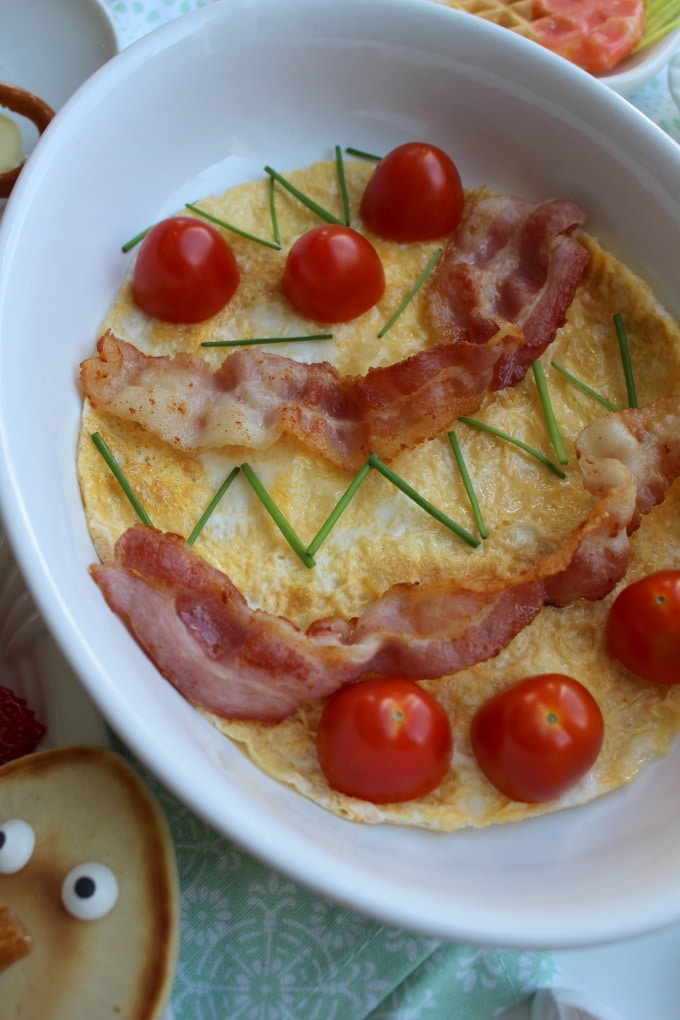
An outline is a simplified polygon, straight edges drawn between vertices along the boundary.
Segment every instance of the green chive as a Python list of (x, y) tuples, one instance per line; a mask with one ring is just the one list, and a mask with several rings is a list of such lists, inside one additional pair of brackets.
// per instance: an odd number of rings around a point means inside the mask
[(448, 437), (458, 468), (464, 486), (469, 499), (480, 535), (482, 539), (486, 539), (488, 534), (476, 494), (468, 471), (465, 463), (457, 436), (454, 431), (449, 431)]
[(477, 547), (480, 543), (475, 537), (430, 503), (403, 479), (384, 464), (376, 454), (371, 454), (368, 459), (368, 463), (378, 471), (418, 505), (433, 517), (473, 547)]
[(629, 348), (626, 333), (621, 316), (618, 314), (614, 314), (613, 319), (616, 330), (624, 373), (628, 399), (628, 404), (630, 408), (637, 408), (638, 404), (635, 384), (633, 374)]
[(136, 235), (126, 243), (121, 246), (121, 250), (124, 254), (128, 252), (144, 239), (152, 228), (153, 227), (148, 227)]
[(264, 171), (279, 183), (303, 204), (322, 219), (329, 223), (333, 223), (344, 225), (343, 221), (298, 189), (277, 172), (270, 167), (265, 166)]
[(135, 494), (112, 453), (100, 433), (96, 432), (90, 435), (92, 440), (119, 484), (122, 490), (142, 523), (153, 528), (152, 522), (138, 498)]
[(341, 147), (336, 144), (335, 149), (337, 173), (341, 192), (345, 225), (350, 226), (350, 207), (347, 189), (344, 165)]
[(542, 454), (522, 441), (503, 432), (489, 425), (467, 417), (459, 417), (459, 421), (478, 429), (486, 432), (494, 436), (510, 443), (522, 449), (547, 467), (560, 478), (566, 478), (566, 474), (561, 469)]
[(643, 37), (632, 51), (635, 52), (656, 42), (680, 24), (679, 12), (676, 0), (646, 0), (645, 7), (645, 28)]
[(312, 556), (308, 554), (304, 544), (299, 537), (263, 485), (249, 464), (243, 462), (241, 469), (258, 497), (276, 525), (293, 550), (298, 556), (303, 564), (309, 568), (315, 566), (315, 562)]
[(259, 344), (272, 344), (292, 342), (300, 342), (318, 340), (326, 340), (334, 338), (332, 333), (317, 333), (319, 334), (273, 337), (266, 337), (232, 340), (206, 341), (201, 343), (201, 347), (226, 347), (247, 346)]
[(266, 240), (245, 231), (201, 209), (195, 203), (186, 203), (185, 207), (205, 219), (237, 235), (269, 248), (279, 251), (282, 246), (274, 242)]
[(533, 372), (551, 442), (560, 463), (567, 465), (568, 459), (559, 430), (548, 388), (543, 367), (539, 361), (533, 361), (532, 366)]
[(275, 183), (273, 177), (268, 177), (268, 203), (272, 227), (272, 231), (275, 243), (280, 247), (281, 245), (281, 239), (276, 209), (275, 196)]
[(231, 471), (217, 491), (187, 539), (187, 544), (192, 545), (195, 541), (226, 492), (239, 472), (239, 467), (235, 466)]
[(611, 411), (617, 411), (621, 409), (618, 406), (596, 391), (577, 378), (556, 362), (552, 361), (551, 365), (571, 382), (585, 393), (600, 402)]
[(371, 466), (367, 461), (358, 472), (316, 535), (307, 547), (306, 551), (308, 555), (313, 556), (318, 550), (356, 493), (361, 484), (369, 473)]
[(348, 154), (363, 158), (371, 161), (380, 162), (383, 157), (352, 147), (346, 147), (345, 150)]
[(431, 257), (419, 279), (414, 286), (401, 303), (395, 312), (378, 333), (378, 337), (382, 338), (392, 326), (405, 309), (430, 274), (433, 270), (442, 253), (442, 249), (440, 247)]

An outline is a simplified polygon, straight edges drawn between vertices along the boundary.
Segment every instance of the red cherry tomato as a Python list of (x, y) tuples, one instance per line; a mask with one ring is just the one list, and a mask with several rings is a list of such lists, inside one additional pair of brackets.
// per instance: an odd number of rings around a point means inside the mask
[(151, 229), (142, 242), (133, 271), (133, 294), (137, 303), (147, 314), (171, 323), (195, 323), (212, 317), (226, 305), (237, 289), (240, 279), (240, 272), (231, 248), (218, 231), (209, 224), (190, 217), (177, 216), (162, 221)]
[(330, 785), (345, 794), (375, 803), (402, 802), (425, 795), (437, 787), (450, 767), (453, 745), (450, 721), (441, 704), (426, 691), (410, 680), (398, 678), (379, 678), (365, 680), (342, 688), (330, 698), (324, 709), (317, 734), (317, 748), (320, 765)]
[(680, 570), (666, 570), (653, 573), (629, 585), (620, 592), (613, 603), (607, 621), (606, 634), (609, 646), (613, 654), (627, 669), (651, 683), (668, 685), (680, 682)]
[(435, 146), (421, 142), (413, 142), (396, 147), (380, 161), (369, 180), (364, 192), (360, 208), (361, 217), (370, 230), (381, 238), (401, 242), (411, 242), (432, 240), (450, 233), (460, 221), (465, 200), (460, 175), (454, 163), (447, 154)]
[(475, 714), (471, 726), (471, 738), (474, 755), (483, 773), (498, 790), (512, 800), (530, 803), (547, 801), (558, 797), (578, 781), (594, 764), (602, 745), (604, 725), (599, 706), (588, 690), (576, 680), (566, 675), (550, 673), (530, 677), (513, 684), (481, 705)]
[(382, 297), (385, 287), (384, 269), (376, 250), (364, 236), (349, 227), (333, 224), (317, 226), (298, 238), (289, 251), (284, 271), (283, 282), (285, 291), (292, 305), (301, 315), (319, 322), (344, 322), (355, 318), (367, 311)]

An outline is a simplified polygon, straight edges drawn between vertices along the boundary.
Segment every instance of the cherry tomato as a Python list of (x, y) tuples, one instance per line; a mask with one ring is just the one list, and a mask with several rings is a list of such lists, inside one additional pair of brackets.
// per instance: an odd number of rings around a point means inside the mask
[(344, 322), (355, 318), (367, 311), (382, 297), (385, 287), (384, 269), (374, 246), (362, 235), (349, 227), (331, 224), (316, 227), (299, 237), (290, 249), (284, 270), (283, 283), (285, 291), (293, 307), (303, 316), (321, 322)]
[(530, 803), (547, 801), (558, 797), (578, 781), (593, 766), (602, 745), (604, 725), (599, 706), (588, 690), (578, 681), (566, 675), (552, 673), (532, 676), (513, 684), (481, 705), (472, 719), (471, 736), (473, 752), (481, 770), (498, 790), (512, 800)]
[(453, 748), (453, 739), (449, 718), (440, 703), (416, 683), (402, 678), (372, 678), (342, 688), (330, 698), (324, 709), (317, 734), (317, 748), (320, 765), (330, 785), (345, 794), (375, 803), (401, 802), (425, 795), (437, 787), (449, 770)]
[(177, 216), (161, 221), (148, 232), (141, 245), (133, 273), (133, 294), (137, 303), (147, 314), (171, 323), (195, 323), (212, 317), (226, 305), (237, 289), (240, 279), (240, 272), (231, 248), (215, 228), (192, 217)]
[(665, 570), (650, 574), (622, 589), (612, 604), (608, 618), (606, 632), (609, 647), (616, 658), (628, 669), (639, 677), (652, 683), (668, 685), (680, 682), (680, 570)]
[(464, 196), (460, 175), (454, 163), (444, 151), (428, 143), (414, 142), (396, 147), (380, 161), (369, 180), (364, 192), (360, 208), (361, 217), (370, 230), (381, 238), (401, 242), (409, 242), (433, 240), (451, 232), (460, 222), (463, 208)]

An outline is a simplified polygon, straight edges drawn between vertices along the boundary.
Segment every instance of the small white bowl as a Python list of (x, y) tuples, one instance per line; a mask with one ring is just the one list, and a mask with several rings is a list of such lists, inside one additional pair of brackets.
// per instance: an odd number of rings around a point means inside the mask
[(609, 73), (595, 76), (622, 96), (629, 97), (646, 84), (665, 67), (680, 45), (680, 27), (673, 30), (654, 44), (645, 47), (627, 57)]
[[(680, 44), (680, 28), (677, 28), (653, 44), (644, 47), (626, 58), (610, 71), (593, 75), (599, 80), (603, 82), (620, 95), (628, 97), (652, 79), (668, 62)], [(446, 4), (448, 0), (435, 0), (435, 2)]]
[[(19, 3), (14, 0), (0, 0), (0, 82), (16, 86), (38, 97), (54, 110), (59, 109), (84, 81), (106, 61), (118, 52), (119, 46), (115, 28), (104, 6), (96, 0), (33, 0)], [(22, 158), (26, 158), (36, 144), (38, 133), (32, 122), (22, 117), (14, 117), (7, 109), (0, 109), (2, 114), (15, 120), (21, 132), (23, 145)]]
[(267, 162), (284, 171), (330, 155), (336, 143), (380, 152), (411, 138), (433, 140), (452, 153), (468, 187), (482, 183), (530, 198), (560, 195), (584, 206), (590, 231), (646, 277), (669, 308), (680, 314), (677, 273), (680, 256), (680, 150), (664, 133), (596, 79), (514, 34), (422, 0), (227, 0), (172, 22), (113, 58), (70, 100), (47, 129), (19, 180), (0, 228), (0, 490), (6, 529), (37, 606), (86, 689), (114, 728), (171, 790), (212, 825), (276, 868), (340, 902), (394, 924), (453, 940), (511, 946), (571, 947), (639, 934), (680, 919), (680, 813), (676, 811), (680, 752), (651, 765), (635, 783), (591, 805), (518, 825), (448, 834), (346, 823), (262, 775), (240, 751), (211, 728), (159, 675), (97, 594), (87, 572), (95, 556), (84, 518), (73, 459), (81, 405), (77, 379), (78, 362), (92, 352), (98, 328), (129, 264), (119, 246), (141, 228), (193, 198), (261, 174)]

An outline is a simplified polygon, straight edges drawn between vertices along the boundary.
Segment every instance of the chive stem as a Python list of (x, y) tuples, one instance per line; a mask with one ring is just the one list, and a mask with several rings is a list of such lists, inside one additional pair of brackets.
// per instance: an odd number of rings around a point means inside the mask
[(341, 147), (336, 144), (335, 150), (337, 174), (341, 193), (344, 218), (345, 225), (350, 226), (350, 206), (347, 188), (344, 164)]
[(241, 469), (256, 494), (282, 534), (304, 565), (309, 568), (315, 566), (315, 560), (308, 553), (304, 544), (268, 492), (249, 464), (243, 462)]
[(185, 207), (201, 217), (239, 236), (269, 248), (279, 251), (281, 247), (280, 244), (259, 237), (241, 229), (213, 215), (202, 209), (194, 203), (187, 202)]
[(539, 361), (533, 361), (532, 368), (541, 403), (546, 424), (552, 445), (560, 463), (565, 465), (569, 462), (559, 430), (552, 403), (543, 367)]
[(137, 497), (110, 449), (99, 432), (91, 433), (91, 439), (111, 471), (141, 522), (150, 527), (154, 527), (146, 511)]
[(449, 431), (448, 437), (461, 478), (471, 505), (472, 509), (479, 532), (482, 539), (486, 539), (488, 535), (480, 506), (466, 465), (463, 456), (458, 437), (454, 431)]
[(566, 478), (566, 474), (556, 465), (541, 453), (522, 441), (499, 430), (494, 427), (471, 418), (461, 416), (458, 420), (472, 427), (486, 432), (509, 443), (518, 447), (536, 459), (547, 467), (560, 478)]
[(123, 254), (128, 252), (143, 240), (152, 228), (151, 225), (140, 232), (120, 247)]
[(334, 338), (332, 333), (319, 333), (317, 334), (274, 337), (265, 337), (231, 340), (205, 341), (201, 343), (201, 347), (226, 347), (249, 346), (259, 344), (272, 344), (292, 342), (299, 342), (319, 340), (326, 340)]
[(646, 0), (645, 9), (645, 30), (642, 38), (634, 48), (632, 52), (637, 52), (662, 38), (680, 24), (677, 5), (673, 0)]
[(192, 545), (195, 541), (226, 492), (240, 471), (239, 467), (235, 466), (223, 482), (213, 497), (191, 532), (187, 540), (187, 544)]
[(569, 381), (588, 395), (601, 403), (611, 411), (617, 411), (621, 409), (618, 406), (580, 380), (559, 364), (551, 360), (551, 366), (568, 379)]
[(638, 403), (629, 347), (626, 333), (621, 316), (617, 313), (613, 317), (614, 324), (616, 329), (620, 353), (624, 372), (629, 408), (638, 408)]
[(371, 454), (368, 459), (368, 463), (377, 470), (413, 501), (434, 518), (444, 525), (473, 547), (477, 547), (480, 543), (473, 535), (450, 518), (440, 510), (434, 506), (391, 469), (375, 454)]
[(272, 233), (275, 243), (281, 248), (281, 238), (276, 208), (275, 195), (275, 183), (273, 177), (268, 177), (268, 204), (272, 229)]
[(348, 154), (369, 160), (371, 161), (380, 162), (383, 157), (365, 151), (354, 147), (347, 146), (345, 150)]
[(333, 223), (344, 225), (342, 220), (316, 202), (293, 185), (283, 176), (269, 166), (265, 166), (264, 170), (268, 174), (308, 208), (322, 219), (329, 223)]
[(442, 249), (440, 247), (431, 257), (420, 277), (393, 314), (378, 333), (378, 338), (382, 338), (394, 324), (398, 318), (403, 312), (433, 270), (442, 253)]
[(306, 549), (308, 555), (313, 556), (318, 550), (354, 496), (371, 469), (368, 460), (359, 470), (346, 490), (340, 498), (324, 523)]

